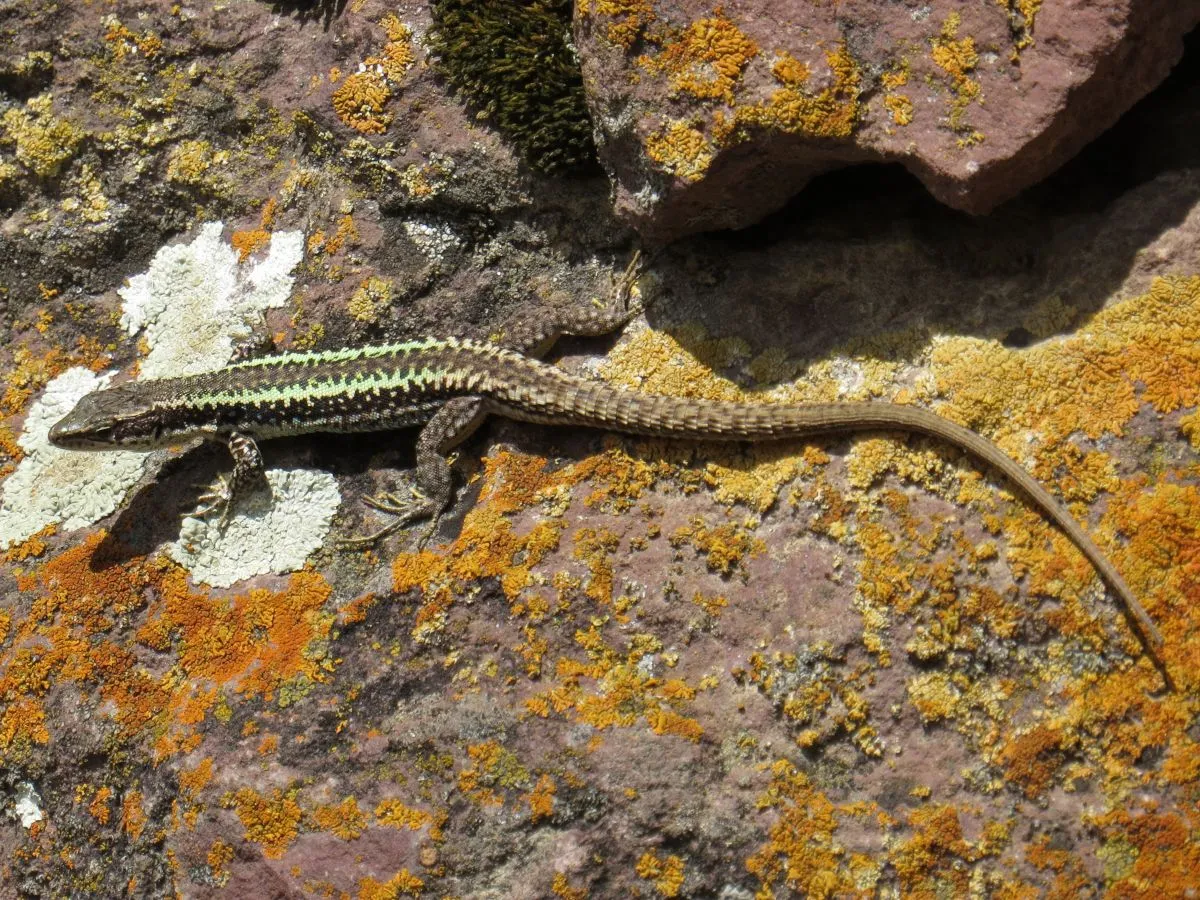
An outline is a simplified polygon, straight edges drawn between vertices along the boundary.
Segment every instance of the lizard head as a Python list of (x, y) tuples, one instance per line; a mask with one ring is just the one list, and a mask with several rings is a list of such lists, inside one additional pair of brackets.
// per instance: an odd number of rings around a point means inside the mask
[(130, 382), (94, 392), (84, 396), (68, 414), (52, 426), (48, 434), (49, 443), (62, 449), (81, 450), (152, 449), (163, 445), (163, 433), (151, 398), (143, 384)]

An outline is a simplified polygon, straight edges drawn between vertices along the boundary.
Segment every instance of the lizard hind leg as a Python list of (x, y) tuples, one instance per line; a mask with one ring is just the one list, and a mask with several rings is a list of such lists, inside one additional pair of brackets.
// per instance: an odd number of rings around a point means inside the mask
[(450, 400), (432, 417), (421, 432), (416, 445), (417, 466), (416, 485), (407, 487), (407, 498), (386, 492), (363, 500), (366, 505), (396, 518), (371, 535), (341, 540), (338, 545), (344, 548), (363, 547), (374, 543), (414, 520), (429, 519), (420, 536), (418, 546), (422, 548), (436, 530), (441, 515), (450, 504), (453, 496), (453, 472), (445, 455), (465, 439), (476, 429), (487, 413), (484, 401), (477, 397), (459, 397)]

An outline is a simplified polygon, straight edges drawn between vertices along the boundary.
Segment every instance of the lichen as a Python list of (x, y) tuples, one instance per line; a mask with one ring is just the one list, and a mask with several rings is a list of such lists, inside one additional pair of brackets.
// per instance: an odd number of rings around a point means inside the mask
[(393, 286), (391, 280), (377, 276), (370, 276), (362, 281), (347, 304), (347, 312), (356, 320), (366, 323), (375, 323), (380, 315), (386, 311), (393, 301)]
[(647, 137), (645, 144), (647, 155), (669, 174), (687, 181), (697, 181), (701, 179), (713, 160), (713, 148), (702, 131), (689, 125), (685, 122), (675, 121), (668, 124)]
[(949, 128), (959, 136), (958, 145), (962, 148), (983, 140), (983, 136), (965, 121), (967, 109), (974, 102), (982, 103), (982, 92), (980, 82), (970, 77), (979, 61), (974, 39), (970, 37), (957, 38), (961, 22), (961, 16), (955, 12), (947, 16), (938, 35), (931, 40), (931, 54), (934, 64), (946, 74), (953, 96), (948, 113)]
[(222, 240), (223, 223), (214, 222), (203, 225), (191, 243), (165, 246), (157, 252), (146, 272), (130, 278), (127, 286), (119, 290), (123, 303), (121, 324), (129, 334), (143, 333), (150, 350), (140, 364), (142, 378), (170, 377), (212, 370), (230, 362), (236, 341), (247, 339), (267, 308), (282, 306), (291, 294), (292, 270), (302, 259), (303, 238), (299, 232), (276, 232), (271, 235), (267, 258), (241, 267), (236, 252)]
[(38, 177), (45, 179), (55, 177), (73, 157), (87, 133), (64, 118), (54, 116), (52, 97), (47, 93), (28, 99), (24, 107), (12, 106), (0, 118), (0, 143), (14, 143), (17, 161)]
[(364, 134), (380, 134), (386, 131), (393, 117), (385, 112), (385, 107), (392, 96), (383, 72), (367, 69), (348, 76), (332, 94), (331, 102), (339, 118), (348, 126)]
[(267, 573), (285, 574), (300, 569), (311, 554), (322, 546), (341, 501), (336, 479), (327, 472), (303, 469), (282, 470), (268, 469), (265, 474), (267, 489), (251, 492), (235, 506), (229, 519), (224, 525), (215, 517), (185, 516), (178, 539), (166, 547), (167, 554), (189, 570), (197, 582), (217, 587), (227, 587), (239, 581)]
[[(68, 531), (90, 525), (113, 512), (143, 475), (146, 459), (145, 454), (125, 451), (109, 453), (83, 453), (61, 450), (49, 444), (47, 437), (50, 427), (67, 413), (81, 397), (106, 385), (112, 375), (98, 376), (85, 368), (72, 368), (50, 381), (41, 397), (29, 408), (22, 433), (16, 441), (24, 454), (16, 469), (3, 483), (3, 494), (0, 500), (0, 547), (12, 547), (52, 525)], [(89, 485), (87, 491), (78, 490), (81, 484)]]
[(826, 86), (814, 92), (807, 89), (808, 67), (800, 65), (782, 67), (777, 64), (772, 73), (783, 84), (764, 103), (741, 105), (736, 110), (735, 121), (738, 126), (766, 128), (780, 132), (822, 138), (845, 138), (852, 134), (858, 119), (861, 78), (858, 65), (844, 44), (827, 51), (825, 57), (831, 77)]
[(734, 102), (734, 88), (746, 67), (759, 52), (759, 48), (726, 15), (718, 14), (711, 17), (697, 20), (689, 24), (676, 39), (667, 43), (659, 54), (642, 58), (638, 61), (648, 69), (665, 73), (672, 94), (686, 94), (698, 100), (720, 100), (731, 106)]
[(651, 881), (658, 895), (665, 898), (674, 898), (679, 896), (685, 880), (685, 867), (682, 858), (674, 854), (661, 857), (654, 851), (648, 851), (640, 857), (635, 867), (635, 871), (640, 878)]

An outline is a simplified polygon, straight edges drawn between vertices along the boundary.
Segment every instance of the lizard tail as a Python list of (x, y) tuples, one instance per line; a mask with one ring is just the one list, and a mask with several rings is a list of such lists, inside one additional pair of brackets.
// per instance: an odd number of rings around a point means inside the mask
[(549, 366), (542, 366), (557, 384), (550, 391), (532, 380), (515, 386), (512, 396), (491, 398), (496, 411), (510, 418), (534, 422), (598, 427), (651, 436), (705, 440), (773, 440), (826, 434), (880, 430), (898, 430), (932, 436), (961, 448), (1001, 472), (1072, 540), (1122, 602), (1126, 616), (1170, 688), (1173, 684), (1161, 657), (1162, 634), (1115, 567), (1064, 506), (1027, 471), (992, 441), (925, 408), (881, 402), (854, 402), (792, 405), (748, 404), (635, 393), (575, 377)]

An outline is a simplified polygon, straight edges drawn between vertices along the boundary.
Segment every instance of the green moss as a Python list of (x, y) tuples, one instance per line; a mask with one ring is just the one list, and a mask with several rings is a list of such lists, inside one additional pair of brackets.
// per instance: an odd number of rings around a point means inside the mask
[(434, 25), (429, 34), (430, 47), (439, 59), (439, 69), (470, 103), (515, 145), (534, 169), (549, 172), (593, 164), (596, 156), (585, 102), (581, 71), (569, 41), (572, 0), (432, 0)]

